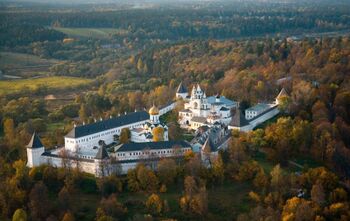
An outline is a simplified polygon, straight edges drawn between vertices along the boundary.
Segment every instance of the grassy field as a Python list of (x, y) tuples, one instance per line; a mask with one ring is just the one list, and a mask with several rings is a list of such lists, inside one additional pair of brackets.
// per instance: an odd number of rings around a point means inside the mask
[(36, 76), (48, 73), (49, 72), (48, 68), (57, 63), (60, 61), (53, 59), (44, 59), (34, 55), (18, 53), (6, 52), (0, 52), (0, 70), (3, 70), (6, 75), (11, 75), (21, 77), (29, 77)]
[(74, 88), (80, 86), (86, 85), (92, 82), (92, 81), (93, 80), (81, 78), (67, 77), (60, 76), (62, 77), (53, 76), (55, 77), (32, 78), (32, 79), (10, 80), (4, 80), (0, 81), (0, 95), (15, 93), (28, 89), (29, 90), (35, 90), (41, 87), (45, 87), (50, 90), (51, 89), (65, 89)]
[(127, 30), (120, 29), (106, 28), (53, 28), (56, 30), (62, 32), (66, 34), (70, 37), (84, 37), (88, 38), (105, 39), (110, 38), (111, 35), (125, 35), (127, 34)]

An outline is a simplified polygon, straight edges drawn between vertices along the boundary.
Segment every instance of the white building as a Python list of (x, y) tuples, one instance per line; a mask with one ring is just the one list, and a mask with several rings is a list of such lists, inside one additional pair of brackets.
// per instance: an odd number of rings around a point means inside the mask
[(250, 131), (262, 123), (276, 116), (280, 112), (278, 108), (279, 102), (280, 104), (279, 100), (283, 97), (288, 95), (284, 89), (283, 88), (273, 103), (259, 103), (256, 105), (245, 110), (245, 114), (243, 114), (242, 110), (238, 107), (234, 116), (233, 116), (232, 120), (229, 125), (229, 129), (235, 129), (241, 131)]
[[(160, 111), (154, 105), (148, 113), (144, 111), (132, 113), (115, 118), (99, 121), (91, 124), (76, 126), (65, 136), (65, 146), (57, 149), (46, 151), (37, 134), (34, 133), (27, 147), (27, 167), (33, 167), (45, 164), (49, 164), (58, 167), (62, 167), (67, 166), (80, 168), (82, 171), (100, 176), (114, 173), (125, 174), (128, 169), (135, 167), (137, 163), (147, 160), (156, 164), (159, 159), (165, 157), (182, 157), (185, 152), (191, 150), (191, 145), (184, 141), (168, 141), (168, 137), (167, 126), (159, 121)], [(129, 128), (131, 132), (131, 142), (127, 144), (117, 146), (118, 137), (123, 128)], [(153, 128), (160, 127), (164, 130), (163, 137), (164, 141), (156, 142), (152, 142), (153, 134)], [(163, 108), (163, 113), (169, 112), (169, 105)], [(111, 158), (116, 158), (111, 164)]]
[(180, 88), (183, 88), (182, 82), (179, 86), (178, 91), (176, 96), (183, 98), (185, 102), (184, 109), (179, 112), (179, 123), (181, 127), (195, 130), (199, 127), (205, 125), (210, 126), (216, 123), (228, 125), (231, 120), (231, 109), (235, 107), (235, 102), (228, 99), (221, 95), (207, 97), (205, 92), (201, 89), (199, 85), (193, 87), (190, 97), (186, 92)]
[(153, 105), (151, 109), (149, 110), (150, 120), (151, 121), (147, 122), (141, 127), (134, 128), (130, 130), (131, 134), (131, 142), (135, 142), (139, 143), (146, 142), (152, 142), (154, 138), (153, 132), (156, 127), (160, 128), (163, 132), (163, 141), (168, 141), (168, 128), (166, 124), (161, 123), (159, 119), (160, 113), (159, 109)]

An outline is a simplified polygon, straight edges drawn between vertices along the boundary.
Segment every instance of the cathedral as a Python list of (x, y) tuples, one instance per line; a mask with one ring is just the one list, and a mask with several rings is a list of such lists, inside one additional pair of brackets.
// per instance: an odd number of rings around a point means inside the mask
[(231, 113), (231, 109), (235, 107), (236, 103), (220, 95), (212, 96), (207, 97), (205, 92), (201, 88), (198, 84), (192, 88), (191, 95), (189, 96), (185, 87), (181, 83), (178, 88), (176, 95), (177, 98), (181, 98), (185, 101), (183, 110), (179, 111), (179, 124), (184, 128), (196, 130), (198, 128), (205, 125), (210, 126), (217, 124), (221, 124), (228, 125), (232, 118)]

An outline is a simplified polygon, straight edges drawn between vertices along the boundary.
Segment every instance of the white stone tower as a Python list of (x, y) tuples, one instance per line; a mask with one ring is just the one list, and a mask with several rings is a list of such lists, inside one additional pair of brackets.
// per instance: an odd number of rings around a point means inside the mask
[(27, 166), (30, 167), (34, 167), (38, 166), (42, 163), (41, 160), (41, 156), (45, 151), (45, 149), (40, 139), (36, 133), (34, 132), (30, 141), (26, 147), (27, 149)]
[(153, 124), (158, 124), (160, 123), (159, 118), (159, 109), (153, 104), (154, 105), (150, 108), (149, 112), (150, 118), (150, 122)]

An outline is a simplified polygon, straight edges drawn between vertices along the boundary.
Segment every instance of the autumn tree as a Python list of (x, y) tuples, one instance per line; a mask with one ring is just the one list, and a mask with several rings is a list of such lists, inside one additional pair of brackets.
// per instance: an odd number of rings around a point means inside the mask
[(13, 119), (5, 119), (4, 122), (4, 127), (3, 125), (4, 132), (4, 136), (7, 142), (9, 142), (11, 144), (16, 140), (15, 137), (15, 127)]
[(311, 191), (311, 197), (312, 201), (316, 203), (321, 206), (324, 205), (325, 201), (325, 193), (323, 188), (321, 184), (317, 183), (313, 185)]
[(37, 220), (44, 220), (50, 212), (50, 209), (51, 205), (48, 196), (48, 191), (46, 186), (41, 182), (37, 183), (36, 183), (30, 192), (29, 197), (29, 206), (31, 213), (31, 215), (32, 219)]
[(294, 197), (286, 201), (286, 203), (283, 208), (282, 216), (282, 220), (286, 220), (291, 221), (296, 220), (294, 221), (301, 220), (312, 220), (315, 216), (315, 212), (312, 207), (311, 202), (297, 197)]
[(26, 212), (22, 209), (17, 209), (13, 215), (12, 220), (13, 221), (27, 221), (27, 216)]
[(124, 207), (117, 199), (117, 198), (115, 194), (113, 194), (106, 198), (102, 198), (102, 199), (97, 210), (97, 220), (101, 219), (102, 217), (107, 216), (120, 219), (124, 219), (127, 212), (127, 208)]
[(71, 204), (71, 196), (68, 190), (65, 186), (63, 186), (58, 195), (58, 199), (60, 207), (64, 210), (66, 210), (70, 208)]
[(79, 111), (79, 119), (84, 122), (87, 123), (89, 122), (87, 122), (89, 115), (87, 108), (85, 104), (81, 104)]
[(263, 168), (261, 168), (257, 173), (253, 181), (253, 183), (255, 187), (260, 189), (260, 188), (264, 189), (268, 187), (269, 181), (269, 180)]
[(172, 159), (168, 159), (164, 158), (159, 161), (157, 167), (158, 167), (157, 172), (157, 174), (159, 178), (159, 180), (162, 184), (169, 185), (173, 183), (175, 178), (176, 178), (177, 172), (177, 167), (176, 162)]
[(152, 170), (146, 167), (143, 164), (139, 164), (136, 169), (137, 179), (139, 183), (140, 188), (143, 190), (151, 192), (156, 191), (158, 188), (158, 183), (159, 183), (158, 179), (155, 174)]
[(163, 204), (162, 200), (160, 198), (157, 194), (154, 194), (150, 195), (146, 202), (146, 206), (148, 210), (151, 214), (158, 215), (162, 212)]
[(225, 171), (224, 164), (222, 159), (221, 154), (218, 154), (218, 155), (214, 161), (213, 164), (212, 168), (214, 177), (216, 178), (219, 183), (222, 183), (224, 179)]
[(63, 217), (62, 221), (75, 221), (75, 219), (72, 213), (70, 212), (66, 212)]
[(283, 188), (284, 178), (282, 172), (282, 170), (279, 164), (272, 169), (270, 173), (271, 177), (271, 187), (276, 189), (279, 190), (282, 188)]
[(158, 127), (160, 126), (153, 128), (152, 132), (153, 136), (153, 141), (155, 142), (164, 141), (164, 128), (162, 127)]
[(123, 128), (121, 131), (120, 135), (119, 140), (121, 143), (126, 143), (130, 142), (131, 133), (130, 132), (129, 128)]
[(184, 181), (185, 195), (180, 198), (180, 206), (184, 212), (188, 212), (192, 214), (204, 215), (207, 211), (208, 203), (208, 198), (206, 189), (204, 185), (203, 184), (200, 188), (197, 184), (195, 179), (191, 176), (187, 176)]

